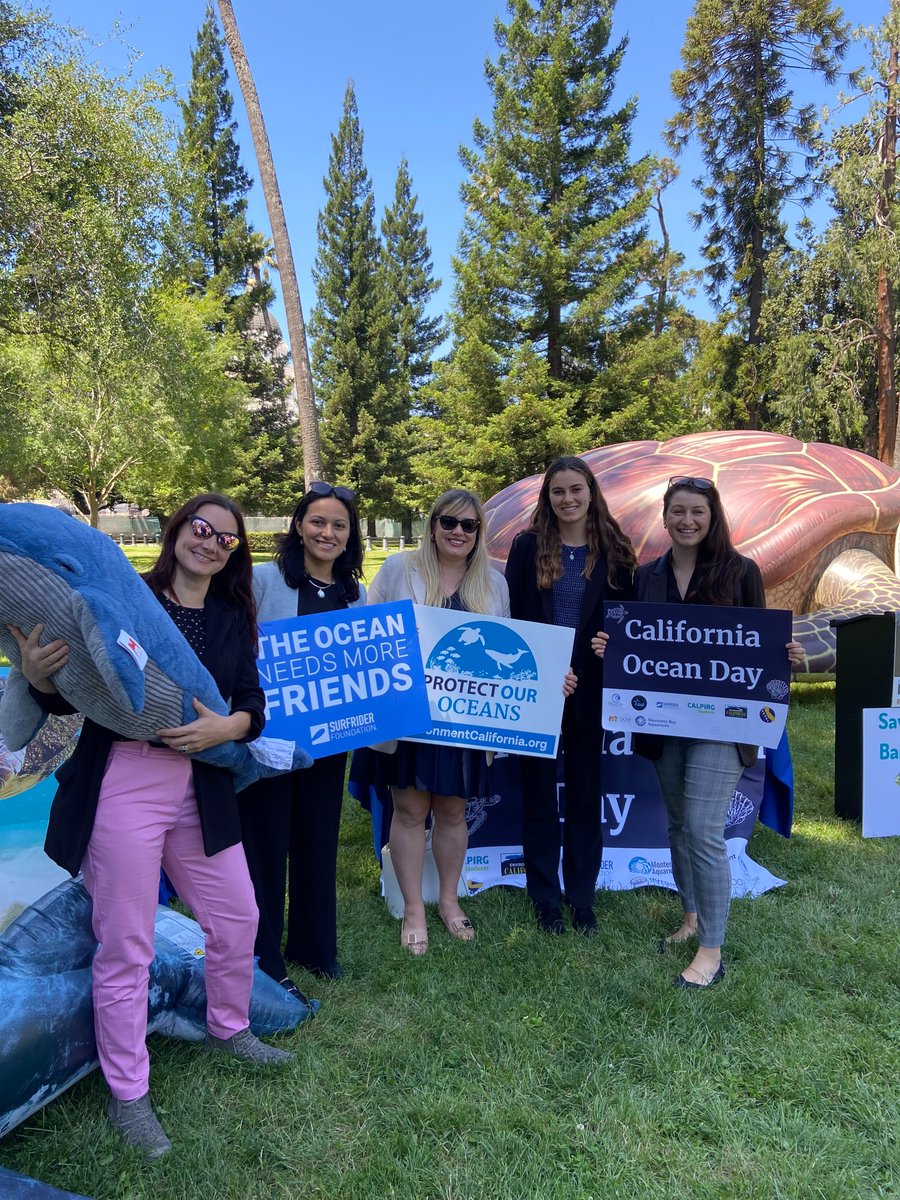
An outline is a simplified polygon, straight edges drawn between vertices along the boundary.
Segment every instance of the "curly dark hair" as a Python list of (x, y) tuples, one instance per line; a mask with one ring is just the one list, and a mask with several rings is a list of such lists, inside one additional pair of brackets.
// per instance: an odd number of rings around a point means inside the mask
[(531, 516), (531, 528), (537, 539), (536, 567), (538, 588), (549, 589), (562, 575), (561, 547), (562, 541), (557, 520), (550, 503), (550, 490), (553, 478), (562, 471), (574, 471), (582, 475), (588, 487), (589, 497), (587, 520), (588, 549), (584, 572), (585, 577), (590, 577), (601, 553), (606, 555), (608, 583), (615, 586), (617, 567), (623, 567), (632, 573), (638, 563), (630, 541), (612, 516), (592, 471), (583, 460), (575, 456), (562, 456), (552, 462), (545, 473), (536, 506)]
[(158, 599), (173, 583), (176, 569), (175, 544), (180, 528), (204, 505), (214, 505), (226, 510), (234, 517), (241, 542), (237, 549), (228, 554), (224, 568), (210, 578), (209, 590), (212, 594), (245, 611), (251, 636), (255, 641), (257, 634), (256, 606), (252, 590), (252, 557), (248, 542), (242, 511), (233, 499), (218, 493), (201, 493), (190, 498), (173, 513), (165, 524), (159, 557), (153, 567), (142, 576)]
[[(298, 527), (307, 511), (315, 501), (330, 498), (327, 493), (308, 491), (301, 498), (292, 515), (288, 531), (280, 537), (274, 557), (289, 587), (299, 588), (306, 576), (304, 545)], [(333, 574), (343, 589), (345, 601), (350, 602), (359, 599), (363, 559), (363, 549), (359, 518), (355, 503), (335, 493), (330, 493), (347, 508), (350, 528), (347, 545), (334, 563)]]
[(698, 547), (696, 564), (693, 576), (693, 588), (703, 603), (733, 605), (736, 590), (744, 568), (742, 558), (733, 545), (727, 518), (719, 491), (711, 481), (702, 480), (699, 487), (685, 477), (668, 485), (663, 500), (663, 519), (667, 515), (672, 498), (677, 492), (687, 492), (707, 499), (710, 510), (710, 525), (707, 534)]

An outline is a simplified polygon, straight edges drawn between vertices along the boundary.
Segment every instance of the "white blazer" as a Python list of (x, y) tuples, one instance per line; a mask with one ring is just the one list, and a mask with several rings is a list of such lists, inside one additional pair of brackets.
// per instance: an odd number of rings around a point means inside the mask
[[(372, 604), (411, 598), (415, 604), (425, 604), (425, 584), (416, 566), (414, 552), (399, 552), (388, 557), (373, 579), (368, 594), (368, 603)], [(490, 598), (488, 615), (509, 616), (510, 612), (508, 587), (504, 576), (492, 568), (489, 574)]]

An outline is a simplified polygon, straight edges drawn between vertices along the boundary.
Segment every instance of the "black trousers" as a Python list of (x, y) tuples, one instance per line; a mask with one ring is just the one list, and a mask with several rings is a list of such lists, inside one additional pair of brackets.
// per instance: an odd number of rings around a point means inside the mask
[[(287, 961), (308, 969), (329, 970), (337, 960), (336, 863), (347, 754), (339, 754), (316, 760), (311, 768), (257, 782), (238, 794), (244, 847), (259, 910), (259, 923), (255, 948), (261, 970), (277, 980), (287, 976)], [(288, 896), (287, 939), (282, 956), (286, 888)]]
[(562, 849), (563, 886), (568, 903), (573, 907), (589, 907), (593, 905), (597, 879), (602, 859), (601, 793), (600, 770), (603, 734), (599, 724), (580, 722), (569, 713), (567, 705), (562, 724), (563, 769), (565, 789), (565, 820), (561, 831), (557, 793), (557, 760), (520, 757), (523, 825), (522, 839), (528, 895), (536, 906), (551, 907), (560, 905), (559, 862)]

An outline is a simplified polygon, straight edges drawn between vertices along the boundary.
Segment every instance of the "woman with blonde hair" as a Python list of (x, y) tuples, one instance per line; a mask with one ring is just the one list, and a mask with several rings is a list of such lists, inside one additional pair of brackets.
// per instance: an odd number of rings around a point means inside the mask
[[(400, 741), (394, 754), (377, 756), (375, 782), (391, 786), (394, 809), (390, 834), (391, 859), (404, 900), (401, 944), (414, 956), (427, 952), (428, 936), (422, 888), (426, 821), (430, 811), (434, 820), (432, 846), (439, 879), (439, 914), (450, 935), (468, 941), (476, 937), (474, 928), (459, 905), (457, 891), (467, 847), (466, 804), (468, 797), (485, 793), (488, 765), (484, 751)], [(485, 519), (480, 500), (469, 490), (451, 489), (438, 498), (429, 514), (421, 546), (415, 552), (390, 555), (374, 578), (368, 593), (369, 604), (408, 599), (417, 604), (502, 616), (509, 615), (508, 591), (504, 577), (490, 567), (484, 541)]]

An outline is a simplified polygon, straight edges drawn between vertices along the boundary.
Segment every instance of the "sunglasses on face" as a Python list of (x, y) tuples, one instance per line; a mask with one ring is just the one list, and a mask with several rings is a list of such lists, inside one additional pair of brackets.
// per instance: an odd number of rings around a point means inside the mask
[(478, 530), (480, 523), (479, 519), (471, 518), (459, 518), (449, 515), (441, 515), (436, 518), (442, 529), (448, 532), (452, 532), (458, 525), (465, 534), (473, 534)]
[(330, 496), (332, 495), (341, 500), (351, 503), (355, 503), (355, 494), (352, 489), (342, 486), (335, 486), (323, 481), (315, 481), (310, 484), (308, 491), (317, 496)]
[(219, 547), (226, 552), (231, 553), (241, 545), (242, 539), (239, 534), (228, 532), (220, 532), (215, 529), (206, 520), (195, 515), (189, 518), (190, 529), (193, 536), (199, 540), (205, 541), (214, 536)]
[(690, 477), (674, 476), (669, 479), (668, 487), (685, 486), (690, 487), (702, 492), (710, 490), (714, 485), (712, 480), (701, 477)]

